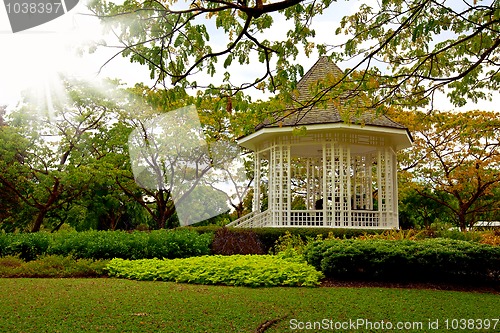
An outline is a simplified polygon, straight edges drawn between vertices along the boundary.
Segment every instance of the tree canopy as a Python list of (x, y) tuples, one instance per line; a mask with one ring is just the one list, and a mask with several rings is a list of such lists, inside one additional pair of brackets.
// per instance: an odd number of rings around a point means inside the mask
[[(336, 98), (347, 92), (369, 94), (373, 107), (390, 104), (412, 107), (432, 104), (434, 92), (440, 90), (445, 91), (453, 105), (464, 105), (466, 101), (488, 98), (500, 89), (500, 7), (497, 0), (470, 0), (458, 1), (436, 0), (387, 0), (362, 3), (354, 14), (346, 16), (338, 22), (329, 22), (332, 32), (345, 36), (340, 39), (333, 36), (328, 43), (316, 41), (317, 21), (322, 15), (331, 16), (334, 11), (341, 11), (354, 5), (347, 1), (341, 2), (329, 0), (310, 1), (298, 0), (267, 1), (257, 0), (203, 0), (187, 1), (127, 0), (121, 4), (97, 0), (90, 5), (91, 10), (106, 22), (119, 40), (120, 53), (132, 61), (147, 65), (153, 78), (166, 86), (171, 83), (187, 87), (219, 88), (221, 94), (230, 95), (238, 91), (252, 87), (269, 91), (280, 91), (293, 99), (295, 84), (304, 73), (298, 55), (326, 55), (339, 62), (346, 60), (349, 67), (341, 78), (326, 82), (323, 88), (315, 92), (306, 104), (313, 104), (326, 99)], [(235, 72), (248, 64), (252, 65), (254, 77), (245, 82), (235, 82)], [(200, 71), (212, 76), (223, 71), (222, 82), (207, 85), (202, 83)]]
[[(498, 198), (498, 192), (500, 188), (500, 118), (498, 113), (481, 111), (457, 112), (436, 112), (429, 114), (421, 112), (401, 113), (398, 118), (411, 129), (415, 140), (414, 147), (410, 148), (411, 154), (401, 158), (402, 166), (406, 165), (406, 171), (400, 174), (407, 182), (404, 187), (403, 201), (413, 200), (411, 192), (416, 193), (426, 201), (431, 200), (451, 212), (451, 217), (462, 230), (473, 226), (479, 219), (497, 215), (500, 210)], [(436, 207), (435, 212), (443, 209)], [(433, 205), (426, 204), (427, 209)], [(413, 202), (414, 207), (418, 205)]]
[[(125, 89), (113, 83), (97, 87), (81, 81), (65, 80), (64, 85), (69, 95), (64, 99), (54, 99), (51, 107), (26, 96), (22, 104), (3, 119), (0, 128), (0, 229), (11, 231), (19, 230), (36, 232), (42, 229), (57, 230), (64, 222), (79, 230), (90, 229), (107, 229), (144, 227), (154, 229), (176, 227), (182, 220), (191, 223), (207, 219), (229, 210), (226, 200), (229, 195), (238, 209), (249, 187), (245, 171), (233, 172), (232, 158), (241, 152), (230, 142), (241, 130), (238, 108), (227, 112), (225, 103), (220, 103), (220, 98), (199, 98), (187, 95), (182, 89), (151, 89), (139, 84), (133, 88)], [(167, 112), (187, 104), (197, 105), (193, 118), (183, 118), (183, 113)], [(237, 199), (231, 198), (232, 193), (213, 189), (218, 184), (228, 181), (237, 193)], [(237, 100), (241, 94), (236, 94), (232, 99)], [(135, 173), (138, 167), (143, 174)], [(235, 177), (242, 172), (242, 179)], [(170, 120), (161, 122), (162, 117)]]

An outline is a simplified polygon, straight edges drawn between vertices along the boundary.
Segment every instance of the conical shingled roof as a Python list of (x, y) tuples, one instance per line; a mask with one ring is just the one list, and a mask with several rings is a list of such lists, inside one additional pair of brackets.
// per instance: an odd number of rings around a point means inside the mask
[[(316, 124), (345, 123), (338, 109), (331, 103), (320, 105), (320, 102), (316, 105), (292, 112), (291, 114), (276, 121), (267, 121), (257, 126), (256, 129), (264, 128), (296, 126), (303, 126)], [(339, 67), (326, 57), (320, 57), (319, 59), (299, 81), (297, 87), (299, 94), (298, 101), (303, 102), (310, 100), (314, 97), (311, 93), (311, 87), (319, 83), (317, 82), (331, 74), (337, 78), (343, 77), (343, 72)], [(369, 111), (364, 111), (359, 115), (352, 116), (349, 122), (382, 127), (405, 129), (404, 126), (393, 121), (385, 115), (377, 115), (373, 112)]]

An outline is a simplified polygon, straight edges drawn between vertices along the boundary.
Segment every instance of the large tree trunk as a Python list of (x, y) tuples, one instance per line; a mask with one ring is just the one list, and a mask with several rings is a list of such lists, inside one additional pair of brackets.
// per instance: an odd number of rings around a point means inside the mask
[(467, 230), (466, 212), (465, 212), (461, 210), (458, 213), (459, 225), (460, 229), (462, 232), (466, 232)]
[(31, 230), (31, 232), (36, 232), (40, 231), (41, 226), (45, 217), (47, 214), (48, 210), (44, 209), (43, 209), (39, 211), (37, 215), (33, 226)]
[(60, 190), (60, 181), (56, 178), (53, 186), (50, 192), (49, 198), (47, 200), (45, 204), (41, 205), (41, 204), (37, 205), (38, 212), (33, 226), (31, 232), (38, 232), (40, 229), (44, 219), (49, 211), (52, 207), (60, 195), (61, 191)]
[(157, 229), (173, 228), (175, 226), (170, 223), (169, 222), (167, 226), (167, 221), (172, 217), (175, 212), (175, 206), (171, 200), (169, 200), (170, 196), (169, 192), (165, 190), (159, 190), (156, 200), (156, 210), (157, 208), (156, 217)]
[(234, 207), (237, 214), (237, 218), (241, 218), (243, 216), (243, 212), (245, 207), (244, 208), (243, 202), (241, 202), (237, 205), (232, 206)]

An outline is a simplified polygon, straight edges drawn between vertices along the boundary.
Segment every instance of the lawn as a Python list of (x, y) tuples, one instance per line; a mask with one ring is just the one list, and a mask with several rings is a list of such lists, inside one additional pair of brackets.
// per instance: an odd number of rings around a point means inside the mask
[[(415, 325), (416, 329), (405, 329), (398, 332), (453, 332), (465, 331), (500, 332), (500, 323), (495, 322), (500, 316), (500, 295), (496, 294), (446, 291), (375, 288), (256, 288), (192, 285), (161, 282), (143, 282), (117, 279), (104, 278), (100, 279), (0, 279), (0, 310), (0, 332), (229, 332), (263, 332), (263, 328), (267, 327), (266, 332), (394, 332), (399, 330), (389, 330), (390, 325)], [(469, 329), (460, 330), (464, 325)]]

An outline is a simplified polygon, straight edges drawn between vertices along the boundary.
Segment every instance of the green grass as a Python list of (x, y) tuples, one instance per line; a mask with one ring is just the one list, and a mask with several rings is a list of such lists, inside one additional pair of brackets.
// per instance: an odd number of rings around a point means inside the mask
[[(463, 318), (484, 319), (499, 318), (500, 295), (481, 293), (422, 290), (374, 288), (256, 288), (190, 285), (165, 282), (144, 282), (107, 278), (101, 279), (0, 279), (0, 332), (218, 332), (255, 332), (259, 325), (272, 320), (281, 319), (264, 332), (322, 332), (322, 330), (290, 330), (290, 320), (295, 319), (301, 322), (310, 322), (323, 320), (344, 321), (362, 319), (373, 321), (422, 321), (424, 330), (406, 330), (398, 332), (447, 332), (444, 321)], [(441, 330), (428, 330), (428, 322), (439, 319)], [(481, 332), (500, 332), (500, 322), (495, 329), (483, 330)], [(368, 332), (364, 328), (342, 332)], [(391, 330), (371, 330), (375, 332), (391, 332)]]

